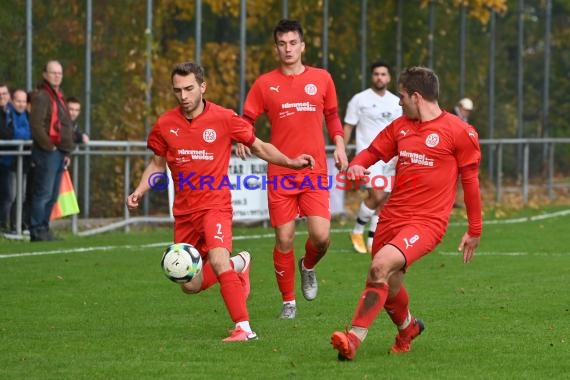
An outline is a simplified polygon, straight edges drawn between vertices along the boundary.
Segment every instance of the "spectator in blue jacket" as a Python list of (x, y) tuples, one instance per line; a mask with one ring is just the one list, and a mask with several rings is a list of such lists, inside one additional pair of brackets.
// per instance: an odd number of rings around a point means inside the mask
[[(8, 124), (7, 105), (10, 100), (10, 94), (8, 86), (4, 83), (0, 83), (0, 140), (12, 140), (12, 135)], [(10, 190), (9, 183), (9, 179), (6, 175), (5, 171), (1, 162), (4, 156), (0, 156), (0, 231), (4, 232), (7, 228), (7, 213), (5, 209)], [(0, 150), (10, 150), (10, 147), (0, 147)]]
[[(0, 228), (12, 231), (16, 229), (15, 218), (16, 181), (17, 177), (17, 156), (0, 156)], [(3, 139), (12, 140), (31, 140), (31, 132), (27, 110), (27, 92), (22, 89), (15, 89), (11, 97), (12, 101), (6, 104), (4, 108), (4, 128), (1, 134)], [(28, 155), (23, 158), (23, 194), (25, 194), (26, 178), (30, 160)], [(9, 150), (15, 150), (18, 148), (14, 146), (9, 148)]]

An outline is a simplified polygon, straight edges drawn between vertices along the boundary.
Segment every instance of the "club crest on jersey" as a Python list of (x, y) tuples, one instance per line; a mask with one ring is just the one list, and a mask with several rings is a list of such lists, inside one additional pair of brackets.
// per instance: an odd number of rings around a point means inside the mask
[(432, 148), (438, 145), (439, 143), (439, 136), (437, 133), (433, 133), (429, 135), (428, 135), (425, 141), (426, 146)]
[(304, 88), (305, 93), (309, 95), (315, 95), (317, 92), (317, 86), (313, 84), (309, 83)]
[(205, 142), (210, 143), (214, 142), (216, 139), (216, 134), (215, 130), (211, 129), (206, 129), (203, 133), (203, 139)]

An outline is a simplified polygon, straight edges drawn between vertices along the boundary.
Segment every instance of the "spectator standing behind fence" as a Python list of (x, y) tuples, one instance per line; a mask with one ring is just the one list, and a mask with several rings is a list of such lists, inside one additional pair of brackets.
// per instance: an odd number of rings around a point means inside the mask
[(32, 184), (31, 215), (30, 237), (32, 241), (46, 241), (55, 240), (49, 226), (51, 210), (58, 198), (62, 172), (70, 162), (70, 154), (74, 148), (73, 137), (73, 126), (60, 88), (63, 78), (63, 67), (58, 61), (49, 61), (45, 66), (43, 72), (43, 80), (38, 86), (38, 91), (33, 97), (31, 104), (30, 124), (32, 129), (32, 165), (34, 165), (34, 172)]
[[(273, 253), (275, 275), (283, 302), (280, 319), (293, 319), (296, 315), (295, 286), (295, 256), (294, 252), (295, 220), (298, 216), (306, 216), (309, 236), (305, 244), (305, 252), (298, 262), (303, 296), (309, 301), (316, 298), (318, 288), (315, 267), (325, 254), (330, 244), (330, 210), (329, 191), (315, 184), (319, 183), (327, 184), (327, 171), (325, 144), (323, 133), (323, 114), (330, 139), (335, 144), (334, 159), (338, 169), (345, 170), (347, 165), (342, 126), (338, 113), (338, 106), (335, 86), (330, 74), (324, 70), (302, 64), (302, 54), (305, 49), (302, 26), (295, 20), (281, 20), (273, 30), (274, 48), (280, 61), (280, 67), (262, 75), (252, 85), (244, 104), (244, 118), (253, 124), (261, 114), (266, 113), (271, 124), (270, 142), (287, 155), (292, 156), (306, 152), (314, 157), (316, 162), (315, 168), (306, 169), (299, 175), (291, 170), (273, 165), (268, 165), (268, 177), (275, 179), (278, 184), (287, 183), (287, 187), (268, 186), (268, 204), (271, 223), (275, 230), (276, 242)], [(249, 153), (244, 146), (238, 146), (237, 154), (244, 159)], [(314, 186), (301, 186), (308, 177)]]
[(11, 99), (9, 88), (7, 84), (1, 83), (0, 84), (0, 109), (5, 111), (6, 106), (7, 106)]
[[(371, 64), (370, 70), (371, 76), (371, 87), (353, 96), (348, 105), (345, 117), (344, 132), (345, 145), (349, 143), (352, 133), (356, 126), (356, 154), (369, 146), (373, 139), (391, 122), (402, 115), (402, 110), (399, 104), (399, 98), (387, 89), (391, 79), (390, 67), (386, 62), (378, 61)], [(366, 184), (367, 196), (361, 203), (357, 215), (356, 221), (352, 231), (349, 235), (355, 251), (359, 253), (371, 252), (372, 242), (378, 221), (378, 212), (387, 200), (392, 188), (397, 156), (388, 162), (380, 161), (369, 168), (370, 172), (368, 176), (369, 180)], [(364, 231), (366, 223), (370, 223), (367, 241), (364, 241)]]
[(89, 136), (85, 133), (80, 130), (78, 124), (78, 119), (81, 112), (81, 104), (78, 98), (74, 97), (67, 97), (66, 102), (67, 107), (70, 115), (71, 120), (73, 124), (73, 139), (76, 144), (82, 144), (87, 145), (89, 142)]
[(454, 112), (459, 118), (465, 122), (469, 122), (469, 117), (474, 108), (474, 105), (471, 99), (467, 98), (463, 98), (458, 102), (454, 108)]
[[(1, 207), (0, 226), (11, 232), (16, 231), (16, 214), (17, 206), (16, 202), (17, 182), (17, 156), (0, 156), (0, 181), (2, 188)], [(27, 109), (28, 96), (26, 91), (22, 89), (13, 90), (12, 101), (6, 105), (5, 132), (1, 135), (6, 135), (7, 139), (18, 140), (31, 140), (31, 133)], [(30, 156), (23, 156), (22, 177), (22, 194), (26, 194), (26, 180), (30, 162)], [(24, 225), (21, 227), (27, 228), (26, 223), (28, 212), (25, 201), (23, 203), (23, 217)], [(14, 150), (18, 149), (15, 145), (9, 149)]]
[(481, 203), (478, 176), (478, 170), (481, 157), (477, 133), (473, 127), (440, 108), (438, 103), (439, 89), (439, 79), (432, 70), (422, 67), (413, 67), (403, 71), (399, 79), (399, 94), (404, 116), (397, 119), (376, 137), (368, 148), (359, 153), (351, 162), (347, 172), (350, 179), (364, 175), (367, 167), (379, 160), (388, 160), (395, 155), (399, 156), (396, 171), (402, 178), (394, 188), (390, 198), (382, 210), (379, 228), (374, 238), (372, 258), (364, 290), (359, 296), (350, 329), (334, 332), (331, 337), (331, 343), (338, 352), (338, 360), (353, 360), (358, 348), (367, 335), (369, 328), (381, 310), (385, 309), (398, 331), (391, 351), (396, 354), (410, 351), (412, 340), (422, 333), (425, 324), (410, 313), (408, 294), (403, 282), (410, 266), (434, 249), (442, 239), (447, 228), (455, 194), (457, 180), (460, 175), (465, 191), (465, 202), (469, 225), (460, 242), (458, 249), (463, 252), (463, 260), (466, 264), (472, 259), (479, 242), (482, 229)]
[[(12, 189), (10, 176), (11, 171), (3, 165), (6, 156), (0, 156), (0, 232), (8, 231), (9, 207)], [(8, 86), (4, 83), (0, 83), (0, 140), (12, 140), (13, 138), (12, 128), (10, 127), (8, 118), (9, 116), (8, 105), (10, 101), (10, 94)], [(13, 150), (13, 147), (0, 147), (1, 150)]]

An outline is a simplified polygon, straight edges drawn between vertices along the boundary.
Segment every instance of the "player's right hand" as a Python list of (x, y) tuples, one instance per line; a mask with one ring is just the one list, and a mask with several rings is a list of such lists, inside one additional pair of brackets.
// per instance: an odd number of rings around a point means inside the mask
[(251, 152), (250, 148), (249, 148), (243, 144), (239, 143), (237, 143), (235, 149), (235, 154), (243, 160), (251, 156)]
[(347, 178), (350, 180), (355, 180), (366, 175), (370, 174), (370, 171), (362, 166), (358, 165), (352, 165), (354, 166), (349, 166), (347, 170)]
[(141, 198), (142, 200), (142, 194), (139, 194), (141, 193), (135, 191), (127, 197), (126, 204), (129, 210), (134, 210), (138, 208), (139, 202)]
[(290, 168), (295, 169), (302, 169), (308, 167), (312, 169), (314, 166), (315, 162), (314, 158), (310, 155), (306, 154), (301, 154), (301, 155), (294, 159), (290, 161)]

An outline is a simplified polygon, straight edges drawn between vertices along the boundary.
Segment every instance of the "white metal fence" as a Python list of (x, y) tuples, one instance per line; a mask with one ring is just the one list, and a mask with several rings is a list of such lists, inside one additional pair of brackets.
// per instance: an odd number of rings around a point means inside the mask
[[(82, 211), (80, 215), (76, 215), (71, 218), (71, 229), (73, 234), (88, 235), (123, 228), (128, 231), (130, 225), (138, 223), (168, 222), (172, 220), (168, 212), (163, 216), (153, 216), (152, 203), (143, 208), (141, 216), (132, 217), (124, 204), (122, 214), (113, 216), (119, 220), (100, 227), (79, 231), (79, 218), (90, 218), (92, 205), (91, 196), (93, 190), (97, 185), (91, 183), (93, 172), (96, 168), (95, 161), (107, 157), (123, 157), (122, 182), (123, 200), (129, 195), (137, 183), (131, 183), (132, 161), (135, 158), (149, 157), (152, 153), (146, 149), (146, 141), (95, 141), (91, 140), (88, 146), (81, 146), (73, 153), (72, 178), (76, 188), (82, 188), (80, 207)], [(512, 154), (506, 150), (523, 149), (523, 164), (519, 174), (515, 168), (507, 174), (511, 177), (516, 177), (523, 204), (528, 203), (531, 178), (538, 178), (546, 193), (551, 199), (555, 198), (555, 178), (568, 175), (556, 166), (556, 147), (568, 148), (570, 138), (555, 138), (543, 139), (533, 138), (531, 139), (503, 139), (481, 140), (482, 149), (487, 165), (483, 164), (482, 168), (490, 168), (481, 174), (492, 180), (495, 185), (495, 201), (501, 202), (504, 190), (505, 158)], [(16, 235), (22, 235), (22, 206), (25, 195), (23, 189), (23, 158), (30, 154), (29, 149), (31, 141), (16, 140), (6, 141), (0, 140), (0, 155), (17, 155), (16, 168), (17, 173), (16, 226)], [(541, 171), (531, 169), (531, 149), (542, 148), (539, 159), (543, 163)], [(137, 181), (142, 173), (134, 173)], [(330, 146), (326, 148), (330, 153), (335, 148)], [(355, 146), (349, 146), (348, 150), (353, 150)], [(561, 186), (570, 186), (567, 182)]]

